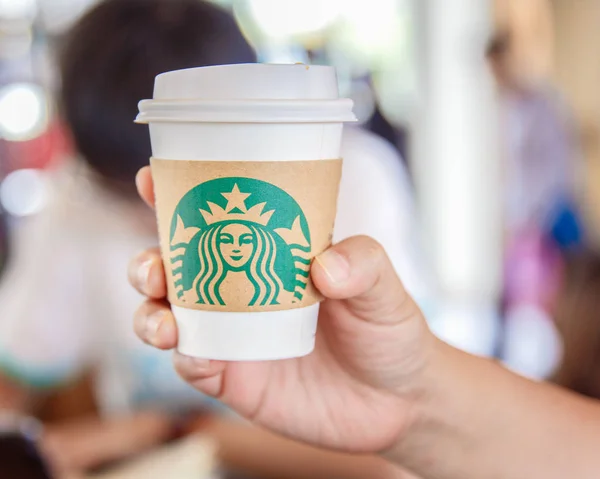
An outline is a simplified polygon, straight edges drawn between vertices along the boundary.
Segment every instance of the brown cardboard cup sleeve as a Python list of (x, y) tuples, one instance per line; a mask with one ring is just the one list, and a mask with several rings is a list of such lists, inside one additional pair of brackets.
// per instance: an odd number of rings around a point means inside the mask
[(167, 281), (169, 302), (186, 309), (232, 312), (275, 311), (307, 307), (320, 301), (321, 297), (310, 280), (310, 267), (312, 260), (330, 246), (335, 218), (342, 163), (341, 159), (302, 161), (201, 161), (168, 160), (152, 158), (151, 162), (155, 191), (160, 240)]

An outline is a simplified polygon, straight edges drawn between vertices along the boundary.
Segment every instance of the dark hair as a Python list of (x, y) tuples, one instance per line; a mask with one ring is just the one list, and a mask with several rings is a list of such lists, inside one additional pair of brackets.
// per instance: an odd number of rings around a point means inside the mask
[(61, 105), (63, 115), (71, 130), (76, 146), (86, 162), (104, 179), (111, 183), (132, 185), (135, 174), (148, 160), (151, 154), (148, 128), (133, 124), (139, 100), (152, 97), (154, 77), (161, 72), (193, 67), (234, 63), (251, 63), (256, 61), (255, 54), (244, 38), (232, 16), (221, 8), (199, 0), (107, 0), (95, 7), (81, 19), (68, 35), (60, 58), (60, 68), (62, 76)]

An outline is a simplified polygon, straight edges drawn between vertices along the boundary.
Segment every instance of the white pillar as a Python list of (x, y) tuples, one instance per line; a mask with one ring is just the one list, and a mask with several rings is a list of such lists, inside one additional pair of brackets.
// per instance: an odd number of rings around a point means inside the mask
[(419, 62), (422, 105), (415, 126), (415, 146), (413, 170), (424, 223), (425, 241), (438, 283), (441, 302), (438, 313), (432, 323), (434, 330), (445, 339), (472, 352), (487, 354), (492, 353), (497, 323), (496, 309), (500, 283), (501, 245), (500, 180), (496, 98), (492, 79), (485, 60), (485, 45), (492, 32), (492, 0), (415, 0), (416, 15), (419, 20)]

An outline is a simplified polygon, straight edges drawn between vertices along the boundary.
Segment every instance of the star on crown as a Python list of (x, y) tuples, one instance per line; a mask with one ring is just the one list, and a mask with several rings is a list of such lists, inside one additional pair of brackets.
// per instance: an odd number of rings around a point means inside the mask
[(208, 226), (218, 222), (239, 220), (251, 222), (266, 226), (274, 212), (274, 209), (263, 213), (266, 202), (257, 204), (248, 209), (245, 204), (246, 199), (252, 194), (249, 193), (242, 193), (236, 183), (230, 193), (221, 193), (228, 201), (226, 207), (223, 208), (212, 202), (207, 202), (210, 211), (199, 209)]

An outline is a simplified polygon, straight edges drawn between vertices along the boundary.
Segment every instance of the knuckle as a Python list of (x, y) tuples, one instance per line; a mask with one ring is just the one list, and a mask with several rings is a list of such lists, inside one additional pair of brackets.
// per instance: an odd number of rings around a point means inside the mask
[(356, 238), (359, 242), (357, 246), (361, 252), (366, 262), (371, 265), (376, 269), (387, 263), (388, 257), (384, 247), (378, 241), (371, 237), (367, 236), (361, 236)]
[(387, 254), (383, 246), (378, 242), (372, 239), (370, 246), (368, 250), (369, 258), (378, 266), (384, 264), (388, 260)]
[(357, 240), (359, 248), (365, 251), (374, 255), (385, 254), (385, 251), (382, 245), (375, 239), (369, 236), (365, 235), (361, 235), (354, 238), (356, 242)]

